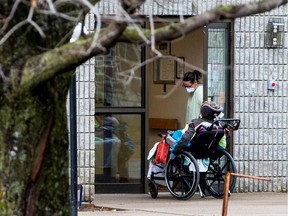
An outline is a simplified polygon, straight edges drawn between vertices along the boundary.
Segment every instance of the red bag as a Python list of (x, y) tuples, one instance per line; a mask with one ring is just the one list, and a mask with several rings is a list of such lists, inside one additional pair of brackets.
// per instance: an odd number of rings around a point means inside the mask
[(166, 164), (166, 161), (169, 149), (169, 145), (165, 142), (165, 137), (167, 137), (163, 135), (162, 138), (161, 142), (158, 144), (156, 153), (155, 157), (153, 161), (154, 166), (155, 165), (159, 163)]

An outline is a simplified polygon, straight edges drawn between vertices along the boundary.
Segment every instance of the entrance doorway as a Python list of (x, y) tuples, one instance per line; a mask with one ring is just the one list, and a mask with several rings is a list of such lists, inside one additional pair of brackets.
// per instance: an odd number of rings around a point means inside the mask
[(230, 54), (231, 41), (230, 40), (231, 36), (230, 23), (214, 23), (207, 26), (206, 30), (207, 40), (206, 39), (207, 48), (205, 49), (207, 52), (204, 65), (207, 72), (207, 75), (204, 82), (206, 87), (205, 90), (207, 100), (215, 101), (216, 103), (224, 108), (225, 117), (230, 117), (231, 113), (231, 99), (232, 91), (231, 84), (232, 80)]
[[(149, 65), (145, 73), (145, 68), (129, 70), (145, 60), (145, 51), (139, 47), (122, 43), (113, 48), (107, 56), (96, 56), (95, 61), (95, 132), (95, 193), (144, 193), (146, 178), (145, 167), (147, 150), (151, 149), (154, 144), (159, 141), (158, 133), (166, 131), (165, 127), (149, 128), (147, 132), (145, 124), (149, 118), (172, 119), (177, 121), (177, 127), (182, 129), (185, 125), (187, 95), (186, 91), (181, 87), (182, 83), (181, 77), (185, 71), (194, 70), (187, 66), (175, 68), (175, 81), (164, 85), (155, 78), (154, 64)], [(230, 29), (228, 23), (214, 24), (198, 30), (178, 41), (172, 43), (164, 47), (169, 47), (169, 54), (179, 57), (189, 64), (206, 72), (203, 77), (204, 93), (204, 100), (212, 100), (224, 107), (226, 116), (230, 116), (231, 75), (229, 66), (230, 62)], [(145, 94), (149, 95), (145, 104)], [(148, 79), (147, 86), (145, 78), (147, 74)]]
[[(225, 117), (230, 117), (232, 112), (231, 105), (232, 86), (231, 61), (230, 47), (231, 49), (230, 23), (214, 23), (197, 30), (178, 41), (170, 44), (170, 54), (182, 58), (188, 65), (185, 66), (183, 72), (191, 71), (196, 69), (204, 72), (202, 81), (204, 88), (204, 100), (210, 100), (215, 102), (224, 108)], [(175, 83), (165, 85), (160, 83), (154, 82), (155, 75), (153, 74), (154, 70), (153, 65), (149, 69), (148, 87), (149, 91), (148, 98), (149, 118), (172, 119), (176, 119), (178, 123), (178, 128), (184, 128), (186, 124), (185, 120), (187, 99), (188, 94), (186, 92), (182, 87), (181, 75), (179, 76), (178, 66), (175, 70)], [(158, 133), (166, 131), (165, 127), (156, 129), (150, 126), (149, 135), (148, 149), (151, 149), (155, 143), (159, 141)], [(188, 67), (192, 64), (193, 68)]]
[(144, 193), (144, 145), (145, 141), (144, 130), (145, 120), (144, 93), (143, 86), (145, 86), (144, 69), (142, 68), (131, 70), (134, 66), (139, 65), (142, 60), (143, 52), (140, 47), (129, 44), (120, 43), (110, 50), (109, 55), (96, 57), (95, 62), (95, 137), (95, 193)]

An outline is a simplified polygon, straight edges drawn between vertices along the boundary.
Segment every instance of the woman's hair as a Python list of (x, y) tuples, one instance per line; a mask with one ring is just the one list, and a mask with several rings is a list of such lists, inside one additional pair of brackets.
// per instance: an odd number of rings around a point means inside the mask
[(196, 70), (195, 69), (192, 73), (191, 71), (185, 73), (182, 80), (185, 81), (190, 81), (192, 83), (196, 80), (198, 83), (202, 76), (202, 73)]

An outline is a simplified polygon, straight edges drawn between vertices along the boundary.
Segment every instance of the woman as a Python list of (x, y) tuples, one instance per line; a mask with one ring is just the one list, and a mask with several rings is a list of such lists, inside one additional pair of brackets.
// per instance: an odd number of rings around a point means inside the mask
[(186, 88), (187, 93), (189, 94), (187, 103), (186, 118), (186, 123), (190, 123), (191, 119), (195, 119), (199, 117), (200, 111), (201, 106), (203, 102), (203, 85), (198, 81), (200, 80), (202, 76), (201, 72), (195, 70), (192, 72), (186, 72), (183, 77), (182, 82), (182, 86)]

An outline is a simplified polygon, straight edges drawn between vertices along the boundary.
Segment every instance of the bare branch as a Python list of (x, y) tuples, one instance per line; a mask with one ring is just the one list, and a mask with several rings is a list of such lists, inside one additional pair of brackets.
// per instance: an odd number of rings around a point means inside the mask
[(23, 20), (25, 21), (22, 21), (18, 23), (9, 30), (0, 41), (0, 46), (5, 43), (6, 40), (16, 31), (23, 26), (28, 23), (28, 20)]
[(50, 11), (53, 13), (56, 13), (56, 10), (52, 1), (50, 0), (46, 0), (47, 4), (48, 3)]
[(97, 22), (96, 23), (96, 29), (91, 46), (89, 48), (86, 52), (86, 54), (90, 53), (93, 49), (93, 48), (97, 47), (105, 51), (106, 49), (100, 45), (97, 41), (98, 40), (101, 28), (101, 25), (102, 19), (97, 7), (92, 5), (89, 1), (85, 0), (78, 0), (88, 7), (91, 11), (96, 17)]
[(33, 15), (34, 11), (34, 9), (32, 6), (29, 11), (29, 13), (27, 19), (18, 23), (10, 29), (10, 31), (6, 34), (4, 36), (0, 41), (0, 46), (16, 31), (23, 26), (28, 23), (30, 23), (39, 33), (42, 37), (45, 37), (45, 35), (41, 28), (32, 20)]
[(8, 77), (6, 77), (2, 69), (2, 67), (0, 64), (0, 77), (1, 77), (3, 81), (7, 82), (10, 81)]
[[(197, 29), (210, 23), (219, 21), (227, 19), (233, 19), (265, 12), (286, 4), (287, 4), (287, 0), (261, 0), (263, 1), (251, 2), (246, 4), (221, 6), (211, 10), (203, 13), (194, 17), (189, 18), (184, 21), (180, 23), (173, 23), (157, 29), (156, 28), (154, 34), (153, 24), (151, 27), (151, 32), (146, 31), (146, 37), (151, 37), (151, 41), (154, 41), (155, 36), (155, 42), (157, 43), (164, 40), (171, 41), (189, 33)], [(134, 36), (132, 42), (129, 36), (134, 31), (131, 29), (127, 29), (119, 40), (123, 42), (144, 43), (140, 36), (138, 42)], [(133, 34), (136, 34), (135, 29)]]
[(10, 21), (14, 16), (16, 10), (21, 0), (16, 0), (9, 15), (6, 19), (3, 26), (2, 27), (0, 31), (0, 32), (4, 32), (8, 25)]
[(69, 21), (77, 22), (78, 21), (78, 17), (72, 17), (66, 14), (62, 13), (56, 11), (56, 12), (44, 10), (39, 10), (39, 13), (47, 15), (52, 15), (60, 17)]
[(34, 11), (34, 8), (32, 7), (31, 6), (27, 20), (33, 27), (34, 25), (34, 27), (39, 33), (42, 37), (45, 37), (45, 35), (41, 28), (36, 24), (38, 23), (35, 23), (32, 19)]
[(134, 28), (135, 28), (139, 35), (146, 44), (149, 44), (150, 42), (150, 40), (144, 35), (142, 31), (136, 23), (135, 20), (133, 20), (129, 14), (124, 11), (124, 15), (129, 23), (131, 23)]
[[(149, 30), (142, 30), (143, 34), (139, 34), (139, 29), (132, 27), (126, 28), (127, 24), (122, 20), (116, 20), (121, 16), (115, 16), (115, 20), (105, 29), (99, 30), (99, 36), (92, 35), (85, 39), (81, 39), (73, 44), (66, 45), (37, 57), (29, 60), (26, 65), (22, 78), (21, 85), (29, 88), (34, 86), (41, 82), (51, 78), (56, 75), (64, 72), (81, 64), (93, 56), (102, 53), (107, 49), (114, 45), (118, 41), (124, 41), (136, 44), (150, 42), (145, 39), (150, 37), (151, 41), (151, 47), (159, 58), (162, 54), (155, 49), (155, 44), (163, 40), (167, 41), (176, 39), (196, 29), (209, 23), (229, 18), (235, 18), (254, 14), (272, 9), (284, 4), (287, 4), (287, 0), (272, 0), (270, 1), (260, 1), (234, 6), (222, 6), (209, 11), (194, 17), (189, 18), (180, 23), (173, 23), (164, 27), (162, 27), (154, 31), (154, 25), (153, 18), (150, 18), (151, 33)], [(52, 59), (58, 58), (58, 60), (54, 65)], [(96, 7), (87, 4), (93, 11)], [(134, 39), (136, 34), (139, 38)], [(32, 62), (37, 62), (37, 66)], [(88, 1), (82, 0), (83, 3)], [(123, 19), (123, 11), (121, 17)]]

